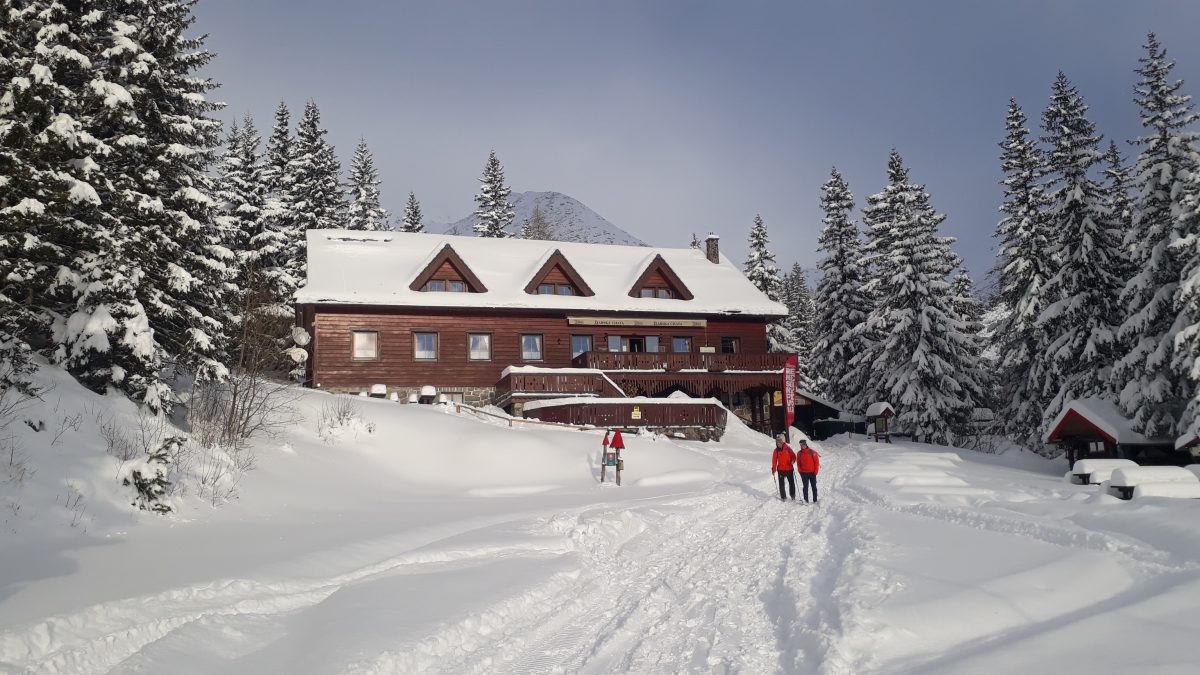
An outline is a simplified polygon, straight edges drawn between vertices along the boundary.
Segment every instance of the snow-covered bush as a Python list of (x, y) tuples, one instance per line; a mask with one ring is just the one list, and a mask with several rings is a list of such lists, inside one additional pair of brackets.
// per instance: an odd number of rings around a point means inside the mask
[(172, 508), (164, 500), (172, 483), (167, 479), (167, 465), (171, 463), (172, 457), (187, 440), (183, 436), (172, 436), (165, 439), (157, 449), (143, 457), (123, 463), (119, 475), (122, 485), (133, 487), (136, 493), (135, 500), (131, 503), (140, 509), (162, 514), (171, 512)]
[(317, 433), (320, 438), (327, 443), (332, 443), (349, 433), (355, 436), (361, 431), (370, 434), (374, 433), (375, 427), (374, 423), (364, 422), (359, 409), (354, 398), (343, 395), (337, 395), (323, 406), (318, 417)]

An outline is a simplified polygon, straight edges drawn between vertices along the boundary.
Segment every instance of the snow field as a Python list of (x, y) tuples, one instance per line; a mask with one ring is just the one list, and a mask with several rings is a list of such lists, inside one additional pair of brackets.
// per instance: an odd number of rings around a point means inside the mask
[[(601, 432), (578, 432), (453, 414), (452, 409), (355, 398), (353, 417), (333, 429), (315, 424), (333, 395), (303, 391), (296, 427), (256, 447), (259, 467), (244, 477), (240, 498), (218, 509), (192, 495), (175, 498), (176, 513), (165, 518), (133, 511), (113, 481), (115, 465), (84, 429), (68, 443), (38, 446), (39, 432), (21, 432), (38, 472), (7, 497), (38, 504), (66, 479), (88, 487), (95, 512), (85, 533), (51, 510), (10, 520), (0, 567), (0, 672), (31, 673), (608, 673), (1091, 672), (1116, 668), (1192, 673), (1197, 665), (1187, 639), (1200, 628), (1200, 501), (1152, 498), (1127, 503), (1061, 480), (1062, 465), (1021, 455), (989, 456), (905, 443), (877, 444), (843, 436), (815, 445), (822, 455), (821, 504), (781, 503), (769, 471), (771, 441), (734, 422), (720, 444), (628, 435), (624, 487), (598, 484)], [(125, 404), (69, 388), (61, 393), (95, 407)]]

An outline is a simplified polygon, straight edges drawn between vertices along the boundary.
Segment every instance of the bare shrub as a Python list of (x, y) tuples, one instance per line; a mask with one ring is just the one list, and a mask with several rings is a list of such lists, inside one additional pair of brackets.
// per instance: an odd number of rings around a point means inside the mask
[[(317, 435), (327, 443), (334, 441), (341, 430), (353, 427), (362, 420), (357, 403), (353, 397), (345, 395), (336, 395), (324, 404), (318, 416), (317, 427)], [(372, 434), (375, 425), (366, 425), (367, 432)]]
[(15, 435), (10, 432), (4, 438), (0, 439), (0, 460), (3, 464), (0, 483), (20, 486), (35, 472), (29, 467), (25, 456)]

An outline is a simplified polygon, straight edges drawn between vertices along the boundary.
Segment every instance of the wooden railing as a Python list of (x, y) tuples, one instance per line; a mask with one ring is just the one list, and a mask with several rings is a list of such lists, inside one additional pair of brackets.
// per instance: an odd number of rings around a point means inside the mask
[(660, 428), (683, 427), (712, 427), (724, 429), (727, 419), (727, 411), (718, 404), (705, 402), (685, 403), (672, 402), (668, 403), (644, 399), (632, 399), (628, 402), (609, 402), (597, 403), (582, 401), (526, 409), (525, 416), (551, 422), (573, 425), (588, 425), (600, 427), (651, 427)]
[(724, 371), (734, 370), (755, 371), (778, 371), (783, 370), (788, 354), (719, 353), (611, 352), (591, 351), (582, 353), (572, 360), (573, 367), (606, 370), (655, 370), (674, 371), (687, 370)]
[(511, 373), (503, 377), (497, 384), (497, 396), (514, 393), (533, 392), (551, 394), (607, 396), (620, 396), (624, 393), (602, 375), (597, 373), (561, 373), (540, 372), (536, 373)]

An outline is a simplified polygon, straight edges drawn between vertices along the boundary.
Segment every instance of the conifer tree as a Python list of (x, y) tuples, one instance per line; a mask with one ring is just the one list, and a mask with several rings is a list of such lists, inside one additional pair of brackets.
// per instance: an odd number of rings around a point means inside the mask
[(345, 227), (349, 229), (362, 230), (388, 230), (388, 212), (381, 206), (379, 186), (382, 182), (375, 167), (373, 157), (368, 148), (365, 139), (361, 139), (355, 150), (350, 170), (349, 199)]
[(1195, 216), (1189, 217), (1184, 200), (1191, 191), (1187, 177), (1196, 175), (1197, 165), (1193, 148), (1198, 134), (1189, 128), (1197, 121), (1189, 96), (1181, 94), (1182, 81), (1170, 79), (1174, 65), (1151, 32), (1137, 72), (1141, 77), (1134, 90), (1145, 134), (1134, 142), (1143, 148), (1136, 161), (1132, 180), (1135, 198), (1125, 246), (1131, 253), (1132, 270), (1121, 294), (1121, 305), (1127, 309), (1120, 330), (1122, 353), (1114, 370), (1114, 385), (1120, 393), (1120, 403), (1136, 430), (1150, 437), (1171, 437), (1182, 434), (1188, 425), (1187, 404), (1200, 375), (1193, 370), (1200, 349), (1188, 349), (1189, 338), (1179, 339), (1192, 317), (1200, 317), (1200, 313), (1188, 310), (1196, 306), (1194, 293), (1190, 296), (1184, 291), (1188, 261), (1200, 258), (1198, 251), (1177, 245), (1197, 233)]
[[(750, 230), (748, 256), (744, 268), (747, 279), (757, 288), (772, 300), (782, 301), (782, 281), (777, 268), (775, 255), (768, 249), (769, 239), (765, 224), (760, 215), (756, 215)], [(767, 336), (771, 351), (778, 352), (789, 352), (793, 347), (794, 338), (790, 332), (786, 321), (776, 321), (767, 326)]]
[(491, 150), (482, 176), (480, 191), (475, 197), (477, 208), (475, 213), (477, 221), (473, 228), (479, 237), (506, 238), (511, 236), (507, 229), (515, 217), (514, 205), (507, 201), (512, 189), (505, 185), (503, 168), (496, 156), (495, 152)]
[(859, 229), (849, 216), (855, 202), (848, 186), (835, 167), (829, 180), (822, 186), (821, 206), (824, 226), (818, 241), (818, 249), (824, 256), (818, 264), (823, 276), (817, 287), (814, 305), (814, 339), (810, 361), (813, 376), (823, 383), (824, 390), (833, 401), (848, 403), (859, 398), (861, 385), (851, 364), (852, 357), (867, 347), (858, 329), (871, 309), (871, 299), (864, 291), (865, 273)]
[(789, 316), (783, 321), (786, 333), (791, 339), (788, 351), (798, 355), (797, 384), (801, 388), (812, 393), (818, 389), (817, 382), (812, 373), (812, 351), (814, 339), (815, 307), (803, 269), (798, 262), (793, 264), (791, 271), (783, 276), (782, 285), (782, 300), (788, 308)]
[(997, 301), (1004, 309), (994, 331), (1000, 407), (997, 412), (1006, 436), (1030, 448), (1039, 447), (1042, 417), (1052, 394), (1046, 393), (1045, 351), (1049, 342), (1048, 327), (1037, 322), (1047, 304), (1046, 285), (1058, 266), (1049, 251), (1052, 234), (1049, 229), (1046, 198), (1042, 184), (1044, 159), (1026, 124), (1026, 116), (1015, 100), (1010, 99), (1006, 122), (1006, 138), (1000, 145), (1005, 195), (1000, 210), (1004, 215), (997, 225), (996, 236), (998, 240), (997, 261), (993, 272), (997, 285)]
[(292, 295), (301, 283), (300, 271), (304, 233), (300, 231), (295, 207), (293, 150), (295, 143), (290, 127), (290, 112), (285, 103), (280, 102), (276, 108), (272, 131), (268, 140), (262, 176), (267, 192), (262, 230), (252, 240), (250, 245), (257, 253), (258, 272), (263, 278), (263, 284), (275, 298), (275, 314), (284, 315), (290, 312)]
[(321, 127), (320, 110), (314, 101), (308, 101), (298, 125), (288, 167), (292, 201), (290, 205), (295, 222), (293, 229), (298, 240), (293, 259), (289, 261), (289, 270), (299, 284), (303, 284), (307, 261), (306, 236), (307, 230), (339, 228), (345, 224), (346, 204), (340, 180), (341, 168), (332, 145), (325, 138), (327, 131)]
[(879, 299), (861, 327), (876, 336), (867, 350), (853, 357), (852, 366), (870, 372), (867, 393), (896, 406), (898, 426), (911, 430), (916, 440), (951, 445), (974, 411), (982, 388), (975, 365), (970, 363), (971, 343), (963, 331), (949, 277), (959, 260), (948, 247), (954, 238), (938, 236), (937, 231), (945, 216), (934, 211), (922, 185), (911, 183), (899, 154), (893, 149), (888, 166), (889, 185), (869, 199), (863, 216), (869, 230), (865, 249), (874, 259), (874, 274), (864, 288)]
[(422, 213), (418, 202), (414, 193), (410, 191), (405, 210), (401, 226), (401, 230), (407, 232), (423, 232), (424, 228), (422, 222)]
[(1043, 414), (1043, 430), (1070, 400), (1087, 397), (1116, 398), (1111, 383), (1111, 372), (1115, 359), (1115, 335), (1120, 319), (1117, 301), (1121, 286), (1121, 242), (1102, 187), (1088, 173), (1104, 157), (1097, 147), (1101, 139), (1086, 116), (1087, 107), (1080, 95), (1061, 72), (1053, 85), (1052, 99), (1042, 117), (1043, 140), (1047, 147), (1048, 230), (1055, 233), (1049, 252), (1059, 267), (1047, 283), (1046, 294), (1050, 302), (1039, 318), (1039, 323), (1047, 329), (1049, 342), (1042, 357), (1047, 376), (1045, 391), (1054, 394)]
[(233, 254), (233, 270), (228, 285), (228, 299), (226, 303), (235, 323), (239, 320), (237, 313), (244, 304), (241, 299), (250, 286), (257, 286), (263, 270), (273, 264), (261, 246), (268, 218), (268, 192), (263, 158), (260, 152), (261, 138), (251, 117), (246, 116), (240, 128), (234, 123), (226, 141), (226, 152), (222, 160), (217, 185), (218, 222), (222, 229), (225, 245)]

